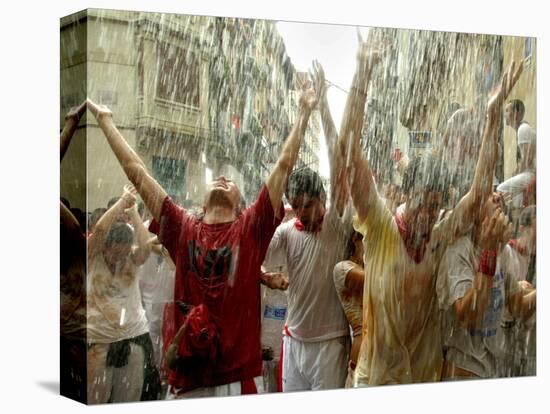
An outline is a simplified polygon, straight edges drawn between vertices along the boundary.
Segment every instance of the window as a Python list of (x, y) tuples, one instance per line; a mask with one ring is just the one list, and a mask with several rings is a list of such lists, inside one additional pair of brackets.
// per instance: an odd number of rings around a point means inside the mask
[(195, 58), (191, 51), (164, 42), (160, 42), (157, 49), (158, 66), (159, 72), (156, 93), (157, 98), (199, 108), (200, 103), (199, 96), (200, 87), (199, 64), (199, 59)]

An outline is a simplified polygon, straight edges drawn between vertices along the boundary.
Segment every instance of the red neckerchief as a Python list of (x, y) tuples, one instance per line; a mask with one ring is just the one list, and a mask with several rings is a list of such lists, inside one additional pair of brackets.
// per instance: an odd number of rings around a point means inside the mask
[(527, 253), (525, 247), (519, 245), (518, 240), (516, 239), (511, 239), (508, 243), (512, 248), (516, 250), (519, 254), (524, 255)]
[(408, 254), (411, 259), (416, 263), (420, 263), (425, 255), (426, 246), (429, 240), (424, 240), (419, 248), (415, 248), (408, 245), (407, 242), (409, 235), (409, 231), (408, 227), (403, 218), (400, 214), (395, 214), (394, 216), (398, 229), (406, 248)]
[[(294, 224), (295, 228), (299, 231), (306, 231), (305, 228), (305, 227), (298, 217), (297, 219), (296, 217)], [(322, 224), (317, 231), (311, 233), (317, 234), (320, 233), (320, 232), (322, 228)]]

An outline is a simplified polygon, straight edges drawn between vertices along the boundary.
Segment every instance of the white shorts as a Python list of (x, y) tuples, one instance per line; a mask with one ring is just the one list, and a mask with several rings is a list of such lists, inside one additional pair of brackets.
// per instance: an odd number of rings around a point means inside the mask
[[(217, 386), (198, 388), (187, 392), (181, 393), (174, 392), (174, 391), (171, 385), (167, 393), (166, 400), (171, 400), (189, 398), (214, 397), (234, 396), (241, 395), (241, 381), (231, 383)], [(263, 393), (263, 376), (254, 377), (254, 380), (258, 393)]]
[(528, 187), (534, 177), (534, 173), (529, 171), (525, 171), (508, 179), (497, 186), (497, 191), (512, 194), (513, 206), (517, 208), (522, 206), (523, 199), (523, 193)]
[(343, 388), (346, 380), (350, 347), (350, 336), (345, 336), (318, 342), (304, 342), (285, 335), (283, 339), (283, 363), (282, 376), (283, 392), (307, 390), (313, 390)]

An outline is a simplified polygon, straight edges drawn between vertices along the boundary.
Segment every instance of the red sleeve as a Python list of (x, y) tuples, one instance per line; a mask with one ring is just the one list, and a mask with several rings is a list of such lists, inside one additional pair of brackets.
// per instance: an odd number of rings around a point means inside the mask
[(179, 245), (179, 241), (181, 237), (181, 233), (184, 229), (185, 222), (189, 217), (188, 213), (181, 207), (174, 203), (168, 195), (164, 200), (162, 205), (160, 221), (154, 220), (151, 223), (149, 227), (149, 231), (157, 235), (159, 240), (169, 252), (172, 259), (175, 263)]
[(247, 210), (245, 214), (247, 214), (247, 225), (251, 227), (252, 232), (256, 240), (259, 243), (260, 251), (264, 256), (275, 230), (280, 224), (285, 213), (282, 200), (280, 204), (278, 218), (275, 216), (268, 190), (265, 184), (262, 187), (257, 199)]

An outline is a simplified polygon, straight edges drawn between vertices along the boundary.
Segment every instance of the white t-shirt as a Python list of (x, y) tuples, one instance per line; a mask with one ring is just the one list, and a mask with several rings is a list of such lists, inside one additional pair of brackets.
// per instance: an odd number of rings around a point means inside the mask
[(439, 315), (435, 287), (438, 264), (447, 243), (446, 235), (450, 233), (450, 217), (456, 213), (452, 213), (434, 226), (425, 254), (420, 263), (416, 263), (408, 254), (394, 217), (386, 207), (383, 200), (374, 190), (369, 193), (369, 207), (367, 216), (362, 223), (356, 218), (354, 228), (363, 235), (365, 272), (365, 280), (363, 302), (363, 339), (358, 362), (355, 372), (357, 384), (375, 385), (439, 381), (443, 361)]
[(324, 219), (321, 231), (317, 234), (298, 230), (295, 225), (296, 218), (279, 226), (276, 230), (268, 250), (281, 249), (285, 252), (289, 278), (287, 319), (286, 323), (293, 338), (306, 342), (315, 342), (334, 338), (349, 335), (348, 324), (334, 286), (332, 274), (335, 264), (342, 260), (345, 253), (345, 249), (351, 233), (351, 206), (348, 206), (343, 218), (339, 218), (335, 208), (329, 208)]
[(527, 155), (523, 153), (521, 145), (524, 144), (530, 144), (534, 146), (534, 150), (533, 165), (527, 167), (527, 171), (531, 171), (534, 172), (536, 168), (536, 132), (534, 128), (530, 125), (524, 121), (519, 127), (517, 131), (517, 142), (520, 147), (521, 155), (522, 158)]
[[(154, 304), (164, 304), (173, 301), (174, 294), (175, 274), (175, 267), (173, 263), (161, 255), (152, 252), (147, 259), (137, 270), (137, 276), (139, 280), (139, 285), (143, 301), (149, 318), (149, 308)], [(148, 220), (144, 222), (144, 227), (149, 227), (150, 221)], [(156, 234), (150, 233), (151, 238)]]
[(89, 258), (87, 284), (88, 297), (87, 304), (87, 339), (89, 343), (111, 343), (138, 336), (148, 332), (148, 324), (145, 312), (142, 305), (136, 266), (128, 257), (120, 269), (113, 275), (106, 264), (102, 252)]
[(358, 265), (349, 260), (338, 262), (334, 268), (333, 276), (335, 287), (337, 292), (345, 314), (352, 331), (353, 338), (354, 337), (361, 335), (362, 325), (362, 295), (352, 295), (346, 294), (345, 287), (345, 281), (347, 275), (351, 269)]
[(499, 343), (497, 334), (501, 328), (500, 324), (506, 305), (507, 299), (519, 291), (518, 279), (510, 262), (514, 260), (510, 246), (506, 245), (499, 254), (489, 301), (480, 327), (474, 330), (469, 330), (456, 320), (454, 304), (457, 300), (463, 298), (471, 287), (478, 268), (481, 249), (475, 246), (469, 236), (463, 236), (447, 249), (440, 266), (437, 284), (437, 291), (440, 307), (443, 312), (443, 340), (446, 351), (446, 360), (451, 362), (458, 367), (469, 371), (483, 378), (497, 377), (497, 361), (502, 355), (502, 347)]

